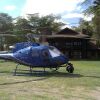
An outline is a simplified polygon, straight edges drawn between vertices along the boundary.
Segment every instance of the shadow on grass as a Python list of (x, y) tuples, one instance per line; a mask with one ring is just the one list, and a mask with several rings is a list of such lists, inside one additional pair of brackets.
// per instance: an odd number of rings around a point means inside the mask
[(40, 78), (36, 79), (24, 81), (13, 82), (5, 83), (1, 83), (0, 85), (9, 85), (22, 83), (26, 83), (35, 81), (39, 81), (47, 79), (48, 78)]
[(54, 71), (55, 72), (47, 71), (45, 72), (43, 71), (39, 72), (35, 72), (31, 74), (34, 76), (39, 76), (52, 77), (59, 77), (72, 78), (78, 78), (83, 76), (79, 74), (71, 74), (66, 72), (62, 72)]
[[(30, 76), (28, 77), (33, 76), (38, 77), (40, 78), (30, 80), (22, 81), (15, 82), (1, 83), (0, 85), (9, 85), (16, 84), (25, 83), (37, 81), (41, 81), (52, 77), (63, 77), (68, 78), (66, 77), (73, 78), (82, 77), (82, 75), (78, 74), (70, 74), (62, 72), (55, 72), (45, 71), (47, 72), (41, 71), (33, 71), (33, 73), (29, 74), (31, 73), (27, 73), (19, 72), (15, 75), (18, 76)], [(0, 72), (1, 73), (8, 73), (8, 71), (3, 71), (5, 72)]]
[[(26, 76), (31, 77), (29, 76), (33, 77), (31, 76), (38, 77), (37, 79), (28, 80), (24, 81), (11, 82), (5, 83), (1, 83), (0, 85), (10, 85), (14, 84), (25, 83), (37, 81), (41, 81), (52, 77), (60, 77), (71, 78), (75, 78), (82, 77), (82, 75), (78, 74), (71, 74), (62, 72), (58, 72), (56, 71), (57, 72), (44, 71), (46, 72), (42, 71), (34, 71), (31, 73), (18, 72), (16, 75), (17, 76)], [(12, 73), (7, 71), (3, 71), (1, 72), (0, 73)]]
[(52, 71), (45, 71), (41, 70), (43, 71), (36, 70), (32, 70), (32, 72), (31, 74), (29, 70), (25, 70), (19, 69), (20, 70), (16, 72), (16, 75), (15, 74), (13, 70), (13, 72), (9, 71), (5, 70), (7, 71), (0, 71), (0, 73), (7, 74), (11, 74), (15, 76), (21, 76), (32, 77), (32, 76), (39, 77), (64, 77), (67, 78), (65, 77), (73, 78), (82, 77), (82, 75), (78, 74), (70, 74), (66, 72)]
[[(71, 78), (76, 78), (85, 77), (96, 78), (100, 78), (100, 76), (87, 75), (75, 74), (76, 73), (71, 74), (66, 72), (52, 71), (44, 71), (46, 72), (42, 71), (34, 71), (31, 73), (30, 74), (29, 70), (20, 70), (20, 72), (17, 72), (16, 75), (13, 73), (15, 72), (5, 71), (0, 71), (0, 73), (8, 74), (12, 75), (11, 74), (15, 76), (20, 76), (31, 77), (47, 77), (45, 78), (52, 77), (63, 77), (68, 78), (66, 77)], [(27, 72), (26, 73), (26, 71), (27, 71)]]
[(0, 71), (0, 73), (6, 73), (10, 74), (12, 72), (6, 71)]
[(49, 71), (44, 73), (43, 71), (42, 71), (38, 73), (34, 73), (31, 75), (36, 76), (38, 76), (43, 77), (41, 76), (50, 77), (59, 77), (72, 78), (79, 78), (83, 77), (94, 78), (100, 78), (100, 76), (88, 75), (84, 75), (73, 73), (72, 74), (65, 72), (57, 72), (59, 71), (51, 72)]
[[(29, 72), (29, 70), (20, 70), (20, 72), (17, 72), (16, 75), (15, 74), (14, 72), (6, 71), (0, 71), (0, 73), (9, 74), (11, 74), (15, 76), (23, 76), (30, 77), (34, 77), (32, 76), (37, 77), (64, 77), (67, 78), (65, 77), (72, 78), (76, 78), (83, 77), (83, 75), (77, 74), (73, 74), (75, 73), (71, 74), (66, 72), (52, 71), (44, 71), (46, 72), (42, 71), (32, 71), (32, 73)], [(26, 73), (26, 71), (27, 71), (27, 72)]]
[[(0, 85), (12, 85), (12, 84), (28, 83), (28, 82), (34, 82), (34, 81), (42, 81), (42, 80), (45, 80), (45, 79), (52, 78), (52, 77), (58, 77), (61, 78), (61, 77), (64, 77), (64, 78), (81, 78), (81, 77), (100, 78), (99, 76), (92, 76), (92, 75), (90, 76), (88, 75), (88, 76), (85, 76), (85, 75), (75, 74), (75, 73), (71, 74), (65, 72), (58, 72), (59, 71), (51, 72), (51, 71), (46, 71), (44, 72), (44, 71), (34, 71), (32, 73), (24, 73), (24, 72), (19, 72), (16, 74), (16, 76), (28, 76), (28, 77), (33, 77), (34, 78), (34, 77), (39, 77), (37, 79), (26, 80), (26, 81), (8, 82), (8, 83), (1, 83)], [(8, 71), (0, 72), (0, 73), (12, 73), (12, 72), (8, 72)], [(35, 76), (33, 77), (33, 76)]]

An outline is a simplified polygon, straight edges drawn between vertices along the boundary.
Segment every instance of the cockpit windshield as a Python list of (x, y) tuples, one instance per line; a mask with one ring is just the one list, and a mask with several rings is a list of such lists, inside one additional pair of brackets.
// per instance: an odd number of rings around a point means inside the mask
[(49, 51), (52, 57), (57, 57), (61, 55), (62, 54), (59, 50), (52, 46), (50, 46), (49, 49)]

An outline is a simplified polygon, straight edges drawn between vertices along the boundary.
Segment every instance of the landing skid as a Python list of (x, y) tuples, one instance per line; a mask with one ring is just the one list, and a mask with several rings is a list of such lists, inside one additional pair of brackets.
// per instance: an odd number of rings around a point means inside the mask
[[(73, 73), (74, 69), (73, 65), (70, 63), (69, 62), (66, 68), (66, 71), (70, 72), (68, 73)], [(55, 67), (49, 67), (51, 71), (57, 71), (59, 68), (59, 66)], [(34, 68), (32, 66), (28, 67), (31, 69), (27, 70), (28, 72), (29, 70), (30, 74), (31, 76), (33, 72), (37, 72), (32, 70)], [(14, 71), (14, 75), (18, 74), (17, 73), (18, 67), (20, 64), (17, 64), (15, 70)], [(43, 71), (41, 72), (45, 73), (46, 71), (46, 67), (43, 67)], [(39, 70), (38, 72), (40, 72)], [(24, 71), (25, 71), (25, 70), (24, 69)]]
[[(17, 64), (14, 71), (14, 75), (15, 77), (19, 69), (18, 68), (19, 65), (22, 65), (20, 64)], [(31, 66), (30, 65), (29, 70), (26, 70), (30, 72), (30, 75), (32, 75), (33, 71), (32, 69), (34, 68)], [(43, 72), (45, 73), (46, 72), (46, 68), (44, 66), (43, 68)], [(26, 71), (25, 69), (24, 71)], [(38, 72), (40, 72), (39, 70)], [(35, 71), (34, 70), (34, 72), (35, 72)]]

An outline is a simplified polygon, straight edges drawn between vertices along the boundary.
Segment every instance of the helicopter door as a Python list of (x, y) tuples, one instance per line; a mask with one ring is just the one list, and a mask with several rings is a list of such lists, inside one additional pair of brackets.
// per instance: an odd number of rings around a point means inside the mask
[(47, 65), (50, 61), (50, 58), (49, 60), (50, 56), (48, 50), (42, 50), (42, 55), (43, 63), (44, 61)]

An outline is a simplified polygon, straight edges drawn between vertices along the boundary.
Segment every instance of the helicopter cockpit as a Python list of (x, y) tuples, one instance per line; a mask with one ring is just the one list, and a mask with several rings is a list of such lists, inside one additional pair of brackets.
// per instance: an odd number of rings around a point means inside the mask
[(56, 48), (52, 46), (49, 46), (49, 51), (52, 57), (52, 58), (57, 57), (63, 54)]

